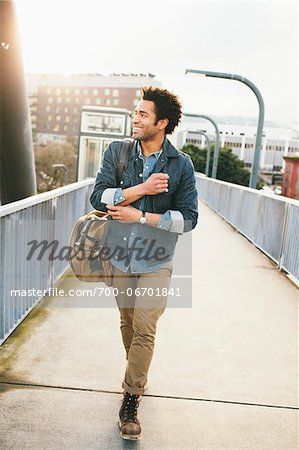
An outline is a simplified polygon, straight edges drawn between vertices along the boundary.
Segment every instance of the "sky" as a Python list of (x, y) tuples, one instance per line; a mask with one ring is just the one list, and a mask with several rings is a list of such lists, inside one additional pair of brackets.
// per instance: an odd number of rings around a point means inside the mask
[(117, 2), (112, 0), (108, 3), (101, 1), (86, 2), (68, 1), (63, 3), (55, 1), (28, 2), (20, 0), (16, 2), (25, 69), (29, 73), (96, 73), (108, 74), (113, 72), (138, 73), (154, 73), (163, 86), (177, 94), (183, 103), (184, 112), (217, 116), (258, 117), (258, 102), (252, 91), (241, 82), (194, 75), (185, 75), (186, 68), (238, 74), (251, 80), (259, 89), (265, 102), (265, 119), (281, 125), (298, 125), (298, 2), (212, 2), (153, 1)]

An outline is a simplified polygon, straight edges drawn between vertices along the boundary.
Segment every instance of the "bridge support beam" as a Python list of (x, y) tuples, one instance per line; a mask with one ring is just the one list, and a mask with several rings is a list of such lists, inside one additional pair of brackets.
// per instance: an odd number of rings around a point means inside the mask
[(19, 35), (18, 31), (15, 4), (11, 1), (0, 1), (0, 192), (1, 204), (7, 204), (36, 194), (36, 181), (32, 137), (29, 108)]

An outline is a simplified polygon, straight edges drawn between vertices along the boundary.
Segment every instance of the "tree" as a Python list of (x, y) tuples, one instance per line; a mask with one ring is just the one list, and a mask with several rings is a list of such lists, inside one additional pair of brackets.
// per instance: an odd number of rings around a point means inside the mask
[[(245, 186), (249, 186), (250, 172), (245, 166), (243, 161), (238, 158), (238, 156), (233, 153), (231, 148), (226, 147), (220, 149), (218, 161), (217, 174), (217, 179)], [(195, 167), (195, 171), (205, 173), (207, 154), (207, 148), (200, 149), (199, 147), (193, 144), (185, 144), (181, 149), (183, 152), (188, 154), (191, 158)], [(209, 176), (211, 178), (214, 152), (214, 147), (212, 144), (211, 148), (209, 170)], [(263, 185), (261, 182), (258, 182), (257, 189), (261, 189)]]
[(54, 144), (56, 143), (49, 143), (45, 146), (41, 145), (34, 145), (35, 162), (36, 167), (37, 187), (38, 193), (45, 192), (71, 183), (76, 181), (76, 174), (75, 176), (77, 154), (76, 156), (76, 147), (70, 143)]

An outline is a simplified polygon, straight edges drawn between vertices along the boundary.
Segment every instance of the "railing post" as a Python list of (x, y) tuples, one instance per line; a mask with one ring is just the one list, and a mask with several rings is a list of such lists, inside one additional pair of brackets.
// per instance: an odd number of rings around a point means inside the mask
[(281, 270), (283, 264), (284, 254), (283, 249), (284, 251), (285, 240), (287, 225), (289, 217), (290, 211), (290, 206), (291, 205), (287, 204), (286, 205), (284, 216), (283, 227), (282, 236), (279, 254), (278, 261), (278, 269)]

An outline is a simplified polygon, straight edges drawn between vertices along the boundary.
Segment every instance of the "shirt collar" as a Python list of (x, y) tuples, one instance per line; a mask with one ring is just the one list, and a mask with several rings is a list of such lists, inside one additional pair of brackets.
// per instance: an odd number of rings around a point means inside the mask
[[(142, 159), (147, 158), (143, 155), (141, 146), (139, 141), (138, 140), (137, 147), (138, 153), (140, 158)], [(153, 153), (147, 156), (155, 156), (156, 160), (157, 158), (157, 161), (160, 156), (162, 152), (162, 148), (161, 150)]]

